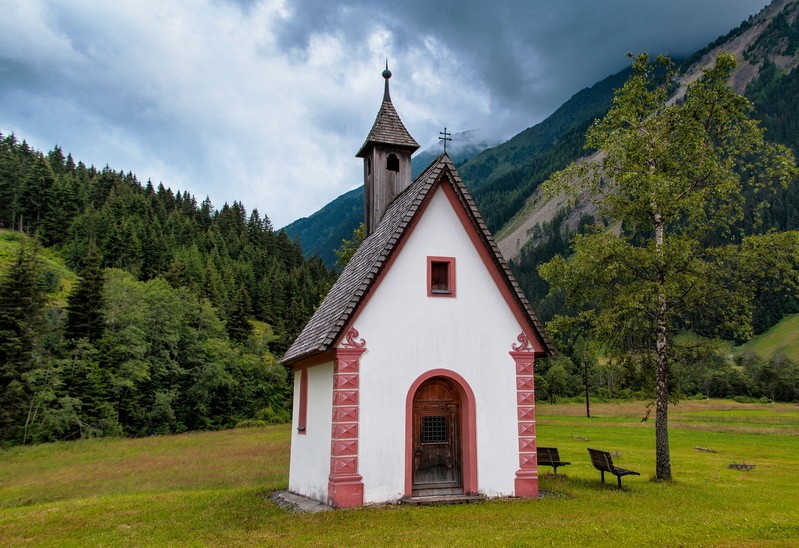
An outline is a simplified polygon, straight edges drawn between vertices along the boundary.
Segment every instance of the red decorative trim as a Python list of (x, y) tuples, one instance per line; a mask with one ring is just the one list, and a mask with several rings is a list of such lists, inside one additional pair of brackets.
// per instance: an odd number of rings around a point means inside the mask
[(332, 424), (332, 435), (335, 440), (349, 439), (357, 442), (358, 434), (358, 430), (359, 426), (357, 422), (349, 424)]
[(358, 447), (357, 441), (349, 440), (343, 441), (336, 441), (333, 446), (333, 452), (340, 456), (353, 455), (357, 455)]
[(335, 388), (344, 390), (349, 389), (354, 390), (358, 390), (359, 386), (359, 375), (357, 374), (347, 373), (349, 374), (340, 374), (335, 377)]
[(510, 354), (516, 365), (517, 406), (519, 458), (519, 469), (516, 473), (515, 484), (515, 496), (533, 498), (538, 497), (538, 476), (536, 436), (534, 375), (535, 349), (526, 334), (522, 332), (517, 338), (518, 344), (512, 344)]
[(307, 433), (306, 429), (307, 425), (307, 408), (308, 386), (308, 373), (307, 368), (302, 368), (296, 372), (300, 375), (299, 384), (299, 407), (297, 425), (297, 430), (298, 434), (303, 435)]
[(412, 496), (413, 477), (413, 402), (417, 391), (424, 382), (434, 377), (443, 377), (453, 382), (459, 392), (461, 400), (461, 433), (463, 486), (465, 494), (477, 494), (478, 487), (477, 464), (476, 411), (474, 393), (464, 378), (454, 371), (443, 369), (434, 369), (423, 374), (414, 381), (408, 391), (406, 398), (405, 472), (405, 496)]
[(347, 332), (345, 336), (345, 340), (340, 344), (344, 348), (355, 348), (359, 349), (365, 347), (365, 341), (362, 339), (356, 340), (359, 336), (359, 332), (354, 328), (350, 328)]
[(345, 339), (335, 353), (334, 371), (330, 471), (328, 487), (328, 497), (331, 505), (337, 507), (363, 506), (363, 481), (358, 472), (359, 434), (359, 381), (360, 359), (366, 349), (364, 340), (359, 338), (359, 332), (352, 328), (347, 331)]
[(359, 417), (359, 409), (356, 405), (352, 407), (340, 407), (334, 408), (333, 415), (333, 420), (336, 422), (346, 422), (348, 421), (357, 422)]
[(535, 442), (535, 438), (519, 438), (519, 451), (523, 453), (527, 453), (534, 452), (536, 449)]
[(533, 379), (528, 377), (517, 377), (517, 390), (532, 391), (534, 387)]
[[(452, 257), (427, 256), (427, 297), (436, 297), (455, 298), (457, 294), (456, 287), (456, 259)], [(445, 292), (433, 290), (433, 263), (443, 263), (447, 264), (448, 285)]]
[(518, 344), (512, 344), (512, 350), (518, 352), (529, 352), (535, 350), (529, 339), (523, 331), (517, 338)]
[(334, 390), (333, 397), (334, 398), (333, 402), (334, 406), (337, 405), (359, 405), (359, 394), (358, 390), (342, 390)]

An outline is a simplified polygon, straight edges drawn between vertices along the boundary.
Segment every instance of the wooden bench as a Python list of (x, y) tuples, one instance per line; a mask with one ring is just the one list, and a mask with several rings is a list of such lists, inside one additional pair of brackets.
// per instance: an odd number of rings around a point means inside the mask
[(565, 461), (561, 461), (557, 448), (551, 447), (537, 447), (538, 463), (540, 467), (542, 465), (547, 466), (552, 466), (555, 474), (557, 474), (557, 468), (560, 466), (570, 465), (572, 463)]
[(622, 486), (621, 476), (632, 475), (641, 475), (637, 472), (617, 467), (613, 464), (610, 452), (588, 448), (592, 463), (595, 468), (601, 472), (602, 483), (604, 484), (604, 475), (606, 471), (616, 476), (617, 476), (619, 490)]

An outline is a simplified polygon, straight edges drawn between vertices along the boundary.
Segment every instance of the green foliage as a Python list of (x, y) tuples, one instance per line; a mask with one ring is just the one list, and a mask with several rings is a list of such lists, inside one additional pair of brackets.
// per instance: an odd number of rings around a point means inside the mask
[(347, 264), (365, 238), (365, 226), (362, 222), (354, 231), (350, 240), (343, 240), (340, 247), (335, 251), (337, 259), (335, 264), (343, 269)]
[(245, 286), (241, 285), (230, 307), (230, 311), (228, 315), (227, 324), (228, 333), (231, 339), (240, 343), (246, 342), (253, 332), (253, 328), (248, 319), (252, 314), (252, 306), (250, 297)]
[(44, 323), (45, 290), (39, 280), (43, 267), (39, 257), (38, 244), (34, 242), (27, 242), (20, 245), (16, 258), (0, 280), (0, 440), (19, 442), (27, 441), (28, 433), (27, 427), (33, 392), (31, 376), (35, 370), (40, 353), (38, 336)]
[[(274, 232), (270, 220), (236, 202), (216, 212), (208, 199), (199, 204), (190, 194), (150, 184), (141, 185), (133, 175), (77, 164), (57, 147), (45, 156), (10, 136), (0, 136), (0, 198), (0, 226), (14, 227), (15, 232), (0, 228), (0, 272), (5, 280), (0, 297), (2, 392), (0, 443), (38, 442), (115, 435), (137, 436), (194, 430), (228, 428), (266, 409), (273, 409), (268, 421), (285, 421), (291, 392), (287, 372), (274, 358), (291, 343), (336, 277), (319, 259), (305, 259), (300, 248), (283, 232)], [(33, 254), (27, 244), (17, 253), (27, 234), (36, 234), (52, 248)], [(80, 280), (60, 262), (59, 254), (81, 275)]]
[(781, 280), (795, 293), (799, 287), (799, 233), (775, 233), (747, 236), (743, 224), (749, 215), (757, 227), (763, 194), (785, 186), (797, 175), (793, 157), (786, 147), (766, 143), (756, 122), (749, 118), (750, 104), (726, 85), (735, 63), (734, 57), (723, 53), (701, 78), (689, 86), (683, 103), (668, 104), (673, 68), (669, 59), (659, 59), (665, 70), (655, 71), (644, 54), (634, 59), (632, 76), (616, 94), (610, 112), (588, 130), (586, 144), (605, 153), (598, 163), (573, 164), (547, 181), (548, 192), (590, 193), (602, 218), (623, 222), (622, 236), (600, 233), (575, 236), (571, 259), (556, 257), (541, 267), (541, 275), (580, 312), (572, 317), (555, 317), (551, 329), (563, 332), (582, 325), (614, 360), (653, 368), (657, 398), (657, 477), (670, 479), (667, 427), (671, 341), (678, 328), (688, 326), (709, 335), (728, 334), (745, 339), (751, 332), (753, 303), (764, 280)]
[(97, 342), (112, 401), (125, 434), (139, 435), (232, 427), (240, 420), (255, 416), (258, 410), (275, 401), (283, 404), (288, 393), (286, 373), (263, 348), (234, 345), (229, 339), (224, 325), (208, 302), (200, 300), (184, 288), (173, 288), (161, 278), (141, 283), (122, 271), (109, 271), (106, 295), (108, 305), (105, 335)]
[[(282, 353), (296, 336), (335, 278), (335, 274), (316, 258), (306, 260), (298, 244), (291, 241), (284, 232), (275, 232), (270, 221), (255, 210), (249, 213), (241, 203), (226, 204), (217, 212), (207, 199), (200, 204), (187, 192), (174, 192), (160, 184), (156, 188), (150, 183), (142, 186), (133, 174), (77, 165), (57, 148), (46, 155), (34, 151), (13, 136), (0, 136), (0, 195), (9, 197), (8, 207), (0, 207), (0, 227), (7, 226), (32, 234), (41, 234), (45, 242), (61, 250), (72, 268), (82, 271), (91, 246), (95, 244), (101, 267), (124, 269), (144, 281), (162, 277), (174, 285), (187, 287), (194, 293), (209, 300), (233, 319), (232, 335), (242, 341), (247, 328), (242, 319), (266, 321), (272, 325), (275, 335), (271, 343), (271, 351)], [(242, 295), (242, 287), (250, 300), (248, 309)]]
[(67, 317), (64, 333), (66, 339), (77, 340), (85, 338), (91, 342), (97, 341), (102, 335), (104, 327), (103, 308), (104, 308), (103, 293), (104, 283), (103, 272), (100, 266), (100, 259), (95, 246), (91, 245), (83, 268), (82, 277), (67, 299)]

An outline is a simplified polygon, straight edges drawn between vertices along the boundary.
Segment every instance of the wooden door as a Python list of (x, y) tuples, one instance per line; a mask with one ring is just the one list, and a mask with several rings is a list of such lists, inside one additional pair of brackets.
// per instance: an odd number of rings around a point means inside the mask
[(462, 454), (460, 435), (461, 413), (461, 404), (458, 392), (451, 382), (443, 378), (433, 378), (422, 384), (415, 394), (413, 408), (413, 440), (414, 444), (413, 471), (413, 492), (414, 496), (454, 494), (463, 493)]

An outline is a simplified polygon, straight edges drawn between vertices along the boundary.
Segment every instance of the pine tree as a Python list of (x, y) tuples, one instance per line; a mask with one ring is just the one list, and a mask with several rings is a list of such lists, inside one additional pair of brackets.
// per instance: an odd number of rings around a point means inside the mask
[(0, 440), (22, 441), (25, 418), (33, 392), (25, 376), (34, 368), (37, 338), (40, 333), (46, 303), (44, 290), (39, 282), (42, 267), (37, 244), (23, 241), (10, 268), (0, 280)]
[(104, 317), (103, 313), (104, 301), (103, 293), (104, 285), (104, 275), (100, 263), (100, 258), (95, 245), (91, 244), (86, 259), (81, 279), (67, 299), (67, 320), (65, 330), (65, 337), (73, 341), (77, 341), (84, 338), (91, 342), (95, 342), (102, 337), (104, 326)]
[(231, 339), (237, 342), (246, 342), (252, 334), (253, 328), (248, 319), (252, 313), (251, 300), (249, 294), (244, 285), (241, 285), (236, 295), (231, 304), (230, 311), (228, 316), (227, 327), (228, 333)]

